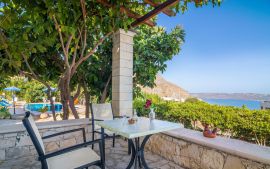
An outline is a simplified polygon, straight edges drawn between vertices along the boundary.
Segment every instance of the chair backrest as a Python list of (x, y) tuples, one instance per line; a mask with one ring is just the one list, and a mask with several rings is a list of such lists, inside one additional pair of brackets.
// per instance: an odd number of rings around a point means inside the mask
[(96, 104), (91, 103), (90, 106), (92, 119), (107, 120), (112, 120), (113, 118), (112, 105), (110, 103)]
[(37, 151), (39, 156), (41, 156), (45, 154), (45, 148), (43, 143), (42, 138), (39, 132), (35, 122), (32, 116), (29, 111), (25, 113), (25, 116), (23, 120), (21, 121), (23, 121), (23, 125), (24, 125), (32, 141)]

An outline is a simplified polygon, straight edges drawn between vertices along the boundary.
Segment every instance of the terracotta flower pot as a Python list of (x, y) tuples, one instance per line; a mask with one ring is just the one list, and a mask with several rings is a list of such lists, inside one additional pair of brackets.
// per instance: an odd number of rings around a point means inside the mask
[(214, 133), (210, 131), (204, 131), (203, 133), (204, 137), (213, 138), (217, 137), (216, 136), (216, 133)]
[(205, 127), (203, 132), (203, 136), (206, 137), (211, 138), (215, 138), (218, 130), (218, 128), (215, 128), (211, 131), (209, 128), (209, 124), (205, 124)]

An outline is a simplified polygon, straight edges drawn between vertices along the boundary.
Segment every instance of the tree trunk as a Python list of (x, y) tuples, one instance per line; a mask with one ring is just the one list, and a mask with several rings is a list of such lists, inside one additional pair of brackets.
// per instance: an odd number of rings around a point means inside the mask
[(107, 99), (107, 95), (109, 86), (112, 76), (113, 75), (110, 75), (107, 81), (103, 91), (102, 94), (100, 101), (100, 103), (105, 103), (106, 99)]
[(63, 115), (62, 119), (65, 120), (67, 120), (69, 116), (69, 111), (68, 100), (66, 99), (66, 95), (65, 91), (66, 92), (64, 88), (64, 85), (62, 83), (64, 82), (60, 82), (59, 87), (60, 91), (61, 101), (63, 108)]
[(69, 95), (68, 98), (69, 96), (69, 106), (71, 110), (72, 114), (73, 114), (75, 119), (79, 119), (79, 116), (77, 111), (75, 107), (74, 100), (73, 96)]
[(65, 120), (69, 118), (69, 108), (70, 108), (73, 115), (75, 119), (79, 119), (79, 117), (74, 105), (74, 101), (70, 94), (69, 85), (69, 80), (65, 79), (67, 78), (62, 78), (59, 84), (61, 96), (61, 100), (63, 107), (63, 119), (65, 119)]
[(83, 86), (85, 99), (85, 118), (89, 118), (90, 114), (90, 96), (89, 92), (87, 88), (87, 86), (85, 82), (83, 82)]
[(50, 101), (51, 107), (51, 109), (53, 116), (54, 121), (58, 120), (56, 119), (55, 108), (54, 102), (52, 98), (51, 89), (49, 88), (48, 87), (47, 96)]
[(81, 84), (78, 84), (78, 87), (76, 92), (73, 98), (74, 100), (78, 99), (78, 98), (81, 93)]

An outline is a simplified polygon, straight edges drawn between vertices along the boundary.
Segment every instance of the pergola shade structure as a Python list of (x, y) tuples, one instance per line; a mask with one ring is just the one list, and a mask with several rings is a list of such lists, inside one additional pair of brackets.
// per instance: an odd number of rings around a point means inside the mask
[[(132, 116), (133, 91), (133, 37), (135, 33), (131, 31), (125, 31), (121, 29), (114, 33), (113, 38), (112, 66), (112, 104), (113, 112), (117, 115), (125, 115)], [(120, 12), (130, 18), (135, 20), (128, 26), (129, 30), (134, 28), (142, 24), (145, 24), (151, 27), (155, 26), (157, 24), (151, 19), (161, 12), (169, 16), (175, 16), (175, 12), (168, 8), (176, 4), (180, 0), (168, 0), (164, 2), (158, 2), (151, 0), (143, 0), (144, 5), (149, 5), (155, 8), (144, 15), (141, 15), (124, 6), (120, 6)], [(111, 8), (115, 8), (116, 6), (107, 0), (96, 0), (105, 7)]]
[[(168, 0), (162, 3), (160, 2), (156, 2), (152, 0), (143, 0), (144, 4), (142, 5), (147, 5), (147, 4), (153, 7), (154, 7), (154, 9), (146, 14), (142, 16), (139, 14), (124, 6), (120, 6), (120, 12), (126, 15), (130, 18), (136, 19), (135, 20), (130, 26), (130, 28), (133, 28), (141, 24), (145, 24), (152, 27), (156, 25), (156, 23), (150, 20), (157, 15), (162, 12), (167, 15), (170, 16), (174, 16), (177, 14), (172, 10), (168, 8), (179, 2), (179, 0)], [(99, 3), (106, 7), (113, 8), (115, 7), (113, 3), (112, 5), (108, 0), (97, 0)]]

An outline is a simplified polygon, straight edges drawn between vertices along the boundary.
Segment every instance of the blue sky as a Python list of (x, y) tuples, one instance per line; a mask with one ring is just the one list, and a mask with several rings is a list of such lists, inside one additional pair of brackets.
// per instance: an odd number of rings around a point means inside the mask
[(201, 8), (189, 7), (188, 11), (175, 17), (169, 17), (160, 13), (158, 20), (158, 25), (166, 27), (168, 31), (176, 25), (182, 25), (185, 30), (186, 34), (185, 42), (179, 55), (175, 56), (173, 60), (168, 62), (168, 69), (162, 74), (166, 79), (182, 87), (190, 92), (226, 92), (230, 93), (237, 92), (266, 93), (270, 93), (270, 0), (225, 0), (220, 7), (205, 6)]

